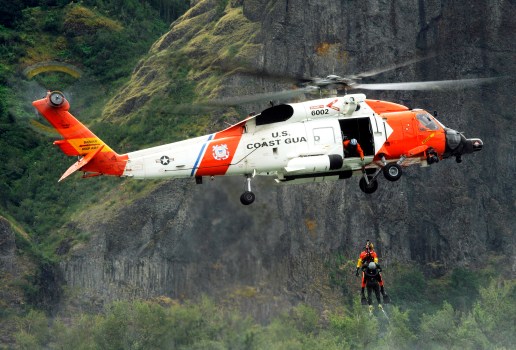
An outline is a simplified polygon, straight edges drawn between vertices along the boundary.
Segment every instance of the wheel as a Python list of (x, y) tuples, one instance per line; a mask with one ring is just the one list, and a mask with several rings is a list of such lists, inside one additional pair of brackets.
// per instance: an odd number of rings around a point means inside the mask
[(249, 191), (246, 191), (241, 195), (240, 200), (243, 205), (249, 205), (254, 202), (255, 198), (255, 194), (254, 193)]
[(391, 181), (395, 181), (399, 180), (402, 175), (402, 169), (400, 165), (396, 163), (389, 163), (382, 169), (384, 175), (387, 180)]
[(374, 193), (378, 188), (378, 184), (376, 180), (372, 180), (373, 176), (367, 175), (368, 177), (369, 184), (367, 184), (365, 178), (362, 177), (360, 180), (359, 184), (360, 188), (364, 193), (369, 194)]

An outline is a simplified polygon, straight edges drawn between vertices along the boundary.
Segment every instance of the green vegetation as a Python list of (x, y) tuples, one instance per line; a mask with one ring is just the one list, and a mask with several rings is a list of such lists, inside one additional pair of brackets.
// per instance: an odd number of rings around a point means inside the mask
[[(53, 140), (61, 138), (32, 109), (31, 101), (44, 96), (45, 90), (63, 90), (72, 104), (72, 112), (116, 150), (121, 153), (156, 144), (197, 136), (205, 132), (213, 122), (206, 116), (185, 115), (184, 105), (191, 104), (199, 93), (207, 97), (218, 81), (217, 77), (201, 90), (192, 82), (199, 80), (211, 61), (195, 62), (195, 67), (187, 66), (185, 56), (201, 57), (198, 52), (207, 49), (206, 40), (214, 40), (213, 55), (222, 57), (243, 55), (254, 31), (244, 20), (241, 7), (234, 7), (227, 1), (220, 1), (214, 10), (218, 13), (218, 26), (209, 26), (203, 41), (165, 55), (148, 54), (149, 47), (168, 29), (168, 23), (188, 9), (189, 2), (177, 0), (157, 0), (146, 2), (134, 0), (85, 0), (78, 2), (67, 0), (25, 0), (0, 8), (0, 142), (0, 212), (27, 233), (28, 240), (16, 240), (20, 251), (34, 262), (34, 269), (21, 285), (30, 304), (46, 310), (59, 298), (61, 291), (50, 283), (60, 283), (56, 268), (62, 256), (66, 255), (73, 245), (88, 240), (88, 234), (76, 230), (73, 224), (68, 224), (72, 218), (101, 204), (114, 206), (124, 202), (123, 198), (134, 198), (156, 184), (152, 182), (142, 185), (126, 185), (123, 180), (111, 178), (94, 178), (82, 181), (71, 180), (56, 183), (60, 176), (73, 162), (52, 145)], [(135, 105), (148, 101), (139, 109), (115, 107), (120, 115), (112, 119), (107, 101), (120, 101)], [(149, 58), (148, 75), (130, 75), (137, 64), (145, 64)], [(224, 31), (229, 31), (234, 38), (231, 48), (225, 48)], [(124, 91), (124, 99), (113, 98), (116, 92), (136, 86), (136, 93)], [(136, 85), (129, 79), (141, 79)], [(42, 276), (51, 277), (47, 284)]]
[[(17, 20), (9, 23), (9, 27), (0, 27), (0, 147), (2, 151), (0, 158), (0, 208), (14, 218), (34, 238), (34, 242), (48, 258), (55, 259), (54, 251), (59, 244), (57, 229), (62, 226), (77, 209), (96, 201), (114, 182), (107, 179), (80, 182), (72, 181), (57, 184), (56, 178), (72, 163), (52, 145), (53, 139), (61, 137), (49, 133), (41, 123), (42, 119), (34, 120), (35, 115), (30, 102), (34, 99), (43, 96), (45, 88), (70, 91), (69, 96), (73, 100), (74, 110), (84, 122), (94, 123), (109, 96), (126, 81), (138, 59), (144, 55), (150, 46), (166, 29), (167, 25), (150, 5), (136, 1), (100, 1), (88, 0), (78, 3), (67, 1), (20, 1), (18, 5), (5, 8), (3, 14), (14, 16)], [(61, 72), (44, 72), (29, 80), (20, 73), (35, 63), (46, 61), (62, 62), (77, 66), (83, 73), (81, 77), (76, 78)], [(169, 5), (177, 9), (177, 1), (155, 1), (162, 11)], [(113, 126), (111, 138), (121, 140), (120, 132)]]
[[(383, 273), (387, 291), (394, 303), (387, 308), (390, 320), (387, 327), (382, 330), (382, 325), (362, 324), (369, 329), (369, 334), (376, 334), (384, 340), (373, 343), (373, 348), (402, 349), (458, 349), (462, 348), (487, 349), (495, 348), (509, 349), (516, 339), (512, 329), (515, 319), (514, 314), (504, 320), (505, 315), (515, 311), (516, 303), (516, 282), (512, 280), (505, 281), (503, 277), (512, 273), (503, 263), (505, 257), (496, 257), (490, 261), (486, 261), (484, 266), (473, 269), (458, 267), (447, 272), (444, 276), (437, 278), (429, 278), (422, 273), (419, 266), (408, 264), (390, 264)], [(349, 272), (354, 270), (355, 262), (347, 259), (341, 254), (335, 254), (327, 263), (329, 282), (332, 287), (342, 291), (344, 304), (357, 309), (359, 290), (359, 278)], [(364, 348), (372, 344), (358, 343), (356, 339), (351, 342), (348, 337), (347, 342), (354, 348)], [(363, 329), (346, 328), (346, 333), (358, 335)], [(367, 322), (359, 316), (354, 315), (357, 323)], [(496, 329), (496, 325), (508, 325)]]
[[(103, 130), (103, 138), (108, 143), (112, 141), (118, 145), (119, 152), (126, 152), (135, 150), (139, 148), (181, 140), (192, 137), (201, 135), (205, 132), (209, 120), (207, 116), (200, 116), (186, 113), (188, 108), (178, 109), (178, 105), (185, 106), (193, 102), (196, 95), (195, 86), (187, 76), (190, 68), (185, 62), (185, 57), (179, 53), (166, 57), (168, 63), (164, 69), (158, 73), (162, 82), (163, 89), (153, 90), (149, 86), (146, 90), (138, 91), (136, 95), (123, 101), (131, 103), (140, 104), (140, 100), (150, 100), (140, 108), (132, 112), (130, 116), (124, 113), (100, 122), (95, 126)], [(124, 130), (123, 138), (107, 139), (113, 136), (121, 136), (118, 130), (121, 123)], [(109, 109), (113, 101), (105, 107)], [(124, 107), (117, 106), (120, 112)], [(112, 123), (114, 118), (117, 124)]]
[[(72, 112), (95, 131), (105, 103), (128, 79), (136, 63), (146, 54), (150, 47), (167, 29), (170, 22), (187, 10), (188, 2), (177, 0), (159, 0), (148, 2), (133, 0), (84, 0), (79, 2), (68, 0), (28, 0), (8, 2), (0, 7), (0, 214), (8, 219), (15, 228), (17, 252), (23, 267), (23, 274), (17, 277), (1, 275), (0, 293), (23, 301), (13, 308), (0, 302), (0, 338), (5, 339), (4, 327), (15, 314), (28, 312), (35, 309), (51, 312), (62, 296), (58, 262), (74, 244), (88, 240), (87, 234), (78, 231), (71, 225), (66, 225), (74, 215), (95, 204), (104, 202), (103, 198), (108, 194), (136, 198), (146, 185), (124, 186), (124, 180), (109, 178), (97, 178), (81, 181), (74, 180), (56, 183), (60, 176), (73, 162), (52, 145), (53, 140), (61, 138), (44, 120), (36, 115), (30, 102), (44, 96), (45, 90), (63, 90), (73, 104)], [(119, 141), (128, 137), (112, 124), (105, 139), (118, 151)]]
[[(151, 144), (158, 142), (171, 142), (205, 133), (214, 123), (213, 112), (208, 116), (207, 107), (194, 103), (220, 97), (224, 94), (224, 82), (228, 73), (227, 62), (243, 61), (256, 56), (261, 46), (252, 43), (260, 25), (250, 22), (243, 14), (242, 6), (231, 6), (229, 1), (218, 1), (211, 11), (188, 17), (176, 25), (170, 36), (178, 38), (171, 43), (164, 37), (154, 45), (148, 57), (140, 62), (138, 73), (134, 75), (118, 96), (107, 103), (103, 113), (105, 123), (121, 123), (127, 130), (127, 139), (120, 140), (125, 150), (131, 150), (142, 145), (144, 141)], [(235, 111), (225, 115), (215, 115), (221, 119), (237, 116)], [(163, 45), (161, 40), (166, 41), (165, 50), (157, 50)], [(137, 110), (131, 107), (135, 105), (142, 105)], [(147, 119), (153, 115), (152, 123)], [(155, 128), (154, 124), (159, 124), (161, 128)]]
[(472, 298), (473, 308), (463, 312), (446, 302), (434, 312), (422, 315), (416, 327), (411, 324), (409, 315), (416, 310), (408, 309), (403, 312), (399, 306), (386, 306), (387, 317), (378, 311), (371, 317), (357, 299), (352, 305), (322, 312), (302, 304), (279, 316), (266, 325), (260, 325), (251, 319), (244, 317), (236, 310), (225, 308), (206, 298), (196, 302), (178, 303), (170, 300), (122, 302), (111, 304), (100, 314), (87, 314), (75, 315), (71, 320), (58, 318), (50, 320), (41, 312), (31, 311), (24, 317), (17, 319), (16, 345), (21, 349), (49, 348), (54, 349), (243, 349), (394, 349), (511, 349), (516, 339), (513, 326), (516, 321), (516, 283), (512, 281), (502, 281), (492, 280), (490, 284), (479, 289), (479, 298)]

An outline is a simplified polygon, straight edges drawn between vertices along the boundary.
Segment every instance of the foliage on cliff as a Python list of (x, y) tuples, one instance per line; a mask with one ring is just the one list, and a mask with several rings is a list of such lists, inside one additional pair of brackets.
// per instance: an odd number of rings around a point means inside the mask
[(369, 348), (382, 349), (443, 349), (486, 348), (509, 349), (514, 344), (515, 338), (512, 325), (516, 322), (516, 283), (512, 281), (494, 281), (479, 289), (480, 295), (471, 309), (459, 311), (446, 302), (431, 313), (424, 314), (415, 322), (410, 319), (410, 313), (420, 314), (417, 310), (391, 306), (386, 307), (386, 315), (378, 311), (371, 316), (359, 302), (321, 313), (303, 303), (276, 318), (266, 325), (260, 325), (250, 318), (242, 316), (237, 310), (221, 306), (206, 298), (196, 303), (188, 302), (183, 304), (164, 298), (152, 301), (117, 302), (107, 307), (103, 313), (95, 315), (84, 314), (73, 316), (70, 327), (60, 318), (53, 320), (49, 328), (47, 319), (42, 313), (32, 312), (17, 321), (18, 329), (15, 337), (19, 348), (82, 349), (158, 349), (162, 348), (191, 349), (361, 349)]
[[(71, 227), (59, 230), (79, 208), (96, 203), (111, 187), (122, 184), (109, 181), (66, 182), (57, 184), (58, 177), (72, 163), (52, 145), (52, 141), (61, 138), (36, 115), (31, 105), (32, 100), (43, 97), (46, 89), (62, 89), (73, 102), (73, 113), (90, 126), (100, 114), (106, 100), (128, 77), (137, 61), (146, 53), (152, 43), (166, 30), (168, 23), (183, 13), (189, 6), (185, 1), (167, 0), (147, 2), (110, 0), (106, 1), (86, 0), (79, 3), (67, 0), (47, 1), (27, 0), (7, 2), (0, 7), (0, 214), (8, 219), (16, 234), (16, 255), (24, 258), (15, 261), (23, 272), (14, 277), (4, 270), (0, 271), (3, 283), (0, 287), (0, 295), (12, 295), (12, 290), (25, 292), (16, 307), (0, 303), (0, 340), (8, 338), (2, 326), (14, 313), (35, 307), (48, 311), (58, 302), (62, 291), (56, 261), (76, 243), (84, 241), (88, 237), (78, 235)], [(117, 128), (112, 128), (113, 133), (105, 137), (106, 141), (116, 141)], [(73, 67), (72, 73), (55, 70), (60, 66)], [(119, 191), (138, 192), (130, 186)]]
[[(154, 43), (148, 55), (136, 67), (130, 81), (106, 104), (103, 115), (104, 120), (109, 123), (118, 122), (128, 129), (127, 138), (121, 142), (126, 151), (129, 138), (132, 148), (159, 142), (171, 142), (198, 135), (213, 127), (214, 122), (221, 124), (219, 119), (236, 116), (235, 111), (226, 111), (225, 115), (219, 111), (209, 113), (197, 105), (197, 101), (219, 97), (224, 94), (230, 74), (220, 68), (227, 62), (233, 60), (247, 60), (258, 55), (261, 45), (255, 43), (255, 38), (259, 30), (259, 25), (244, 16), (242, 6), (233, 6), (227, 1), (199, 1), (182, 16), (181, 20), (173, 24), (170, 31)], [(153, 116), (153, 120), (149, 123), (149, 116)]]
[[(69, 166), (69, 159), (63, 158), (52, 145), (52, 140), (60, 137), (43, 124), (41, 119), (34, 119), (34, 112), (30, 104), (33, 99), (42, 97), (46, 89), (59, 89), (68, 92), (73, 104), (73, 110), (81, 120), (91, 124), (100, 115), (103, 105), (112, 92), (126, 80), (137, 61), (166, 28), (166, 24), (149, 4), (136, 1), (98, 1), (90, 0), (77, 3), (70, 1), (22, 1), (3, 8), (0, 18), (0, 58), (0, 146), (2, 150), (0, 166), (0, 208), (14, 218), (31, 234), (36, 236), (36, 244), (46, 243), (44, 248), (51, 257), (56, 246), (49, 241), (61, 241), (55, 235), (56, 231), (78, 207), (93, 201), (113, 183), (90, 181), (86, 183), (56, 183), (59, 174)], [(82, 76), (75, 77), (49, 69), (29, 79), (26, 70), (41, 62), (59, 62), (74, 66), (82, 72)], [(186, 10), (183, 2), (173, 1), (154, 1), (161, 10), (170, 13), (166, 8), (175, 8), (174, 13)], [(116, 128), (111, 128), (111, 132), (102, 137), (116, 147), (119, 133)]]

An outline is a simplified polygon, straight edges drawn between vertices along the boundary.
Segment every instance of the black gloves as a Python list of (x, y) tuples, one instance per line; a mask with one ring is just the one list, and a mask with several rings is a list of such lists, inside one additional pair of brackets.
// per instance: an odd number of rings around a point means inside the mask
[(360, 268), (358, 267), (357, 266), (356, 273), (357, 278), (359, 276), (359, 272)]

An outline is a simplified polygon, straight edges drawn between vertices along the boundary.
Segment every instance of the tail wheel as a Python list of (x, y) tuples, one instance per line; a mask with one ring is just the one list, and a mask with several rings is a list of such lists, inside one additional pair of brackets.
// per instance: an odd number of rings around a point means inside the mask
[(359, 186), (362, 191), (367, 194), (371, 194), (375, 192), (378, 188), (378, 181), (374, 180), (372, 175), (367, 175), (369, 184), (368, 182), (367, 184), (366, 181), (364, 177), (360, 178)]
[(400, 165), (396, 163), (388, 163), (383, 169), (383, 173), (386, 179), (390, 181), (395, 181), (399, 180), (402, 175), (402, 169)]
[(249, 191), (246, 191), (241, 195), (240, 200), (243, 205), (248, 205), (252, 204), (255, 200), (255, 195), (254, 193)]

